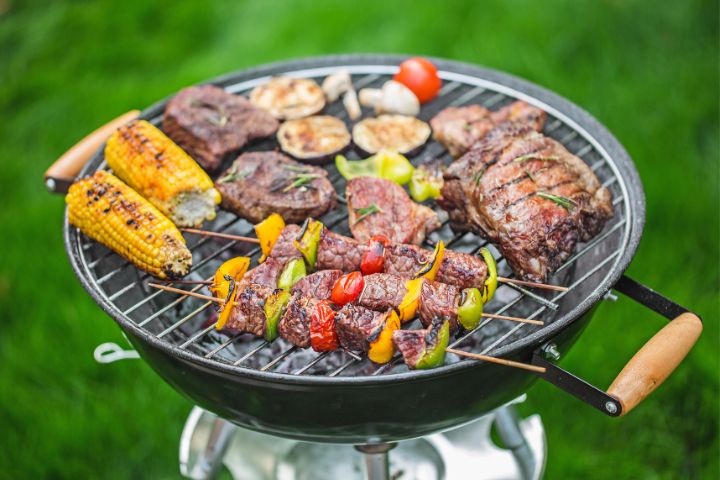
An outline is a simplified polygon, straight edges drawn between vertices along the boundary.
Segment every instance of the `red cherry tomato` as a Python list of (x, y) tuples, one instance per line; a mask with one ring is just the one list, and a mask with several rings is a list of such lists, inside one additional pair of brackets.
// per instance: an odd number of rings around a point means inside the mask
[(394, 76), (394, 80), (398, 81), (408, 87), (418, 98), (422, 104), (434, 98), (438, 93), (441, 87), (442, 82), (437, 73), (437, 69), (429, 60), (419, 57), (407, 59), (401, 63), (399, 72)]
[(310, 318), (310, 333), (311, 347), (318, 352), (335, 350), (339, 347), (339, 343), (335, 327), (335, 318), (336, 312), (332, 309), (328, 300), (323, 300), (318, 303)]
[(382, 273), (384, 270), (385, 247), (391, 243), (388, 238), (381, 235), (370, 237), (367, 248), (363, 254), (360, 267), (363, 275), (367, 275), (375, 273)]
[(364, 286), (364, 280), (360, 272), (355, 271), (344, 275), (339, 278), (334, 285), (331, 294), (331, 298), (332, 302), (338, 305), (344, 305), (353, 302), (359, 297), (363, 290)]

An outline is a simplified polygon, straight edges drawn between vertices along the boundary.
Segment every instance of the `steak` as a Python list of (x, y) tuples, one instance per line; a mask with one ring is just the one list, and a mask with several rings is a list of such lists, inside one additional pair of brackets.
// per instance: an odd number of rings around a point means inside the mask
[(304, 277), (297, 281), (293, 286), (291, 290), (292, 293), (304, 296), (311, 296), (316, 299), (321, 300), (325, 300), (330, 298), (333, 287), (342, 274), (341, 270), (321, 270)]
[(381, 311), (396, 308), (400, 305), (407, 292), (405, 285), (406, 280), (396, 275), (392, 275), (385, 273), (378, 273), (364, 276), (364, 287), (362, 292), (357, 301), (358, 304), (363, 306), (372, 310)]
[(366, 248), (366, 246), (352, 238), (334, 233), (327, 228), (323, 228), (321, 234), (320, 240), (317, 253), (317, 268), (321, 270), (330, 269), (337, 269), (345, 272), (360, 271), (361, 260)]
[(460, 289), (454, 286), (435, 281), (425, 280), (422, 285), (418, 313), (422, 324), (426, 327), (430, 326), (433, 320), (437, 318), (442, 318), (450, 321), (450, 327), (451, 331), (455, 331), (459, 328), (458, 319), (458, 305), (460, 294)]
[(429, 208), (413, 201), (402, 187), (392, 181), (380, 178), (370, 177), (358, 177), (347, 182), (346, 194), (350, 229), (354, 238), (362, 242), (367, 242), (373, 235), (383, 235), (394, 242), (412, 244), (420, 244), (428, 233), (440, 227), (441, 223), (436, 212)]
[(294, 244), (294, 242), (301, 230), (300, 226), (293, 224), (291, 224), (284, 227), (281, 233), (277, 239), (271, 251), (268, 259), (273, 258), (280, 262), (283, 266), (293, 259), (302, 257), (302, 255), (297, 249)]
[(338, 312), (335, 318), (336, 322), (336, 331), (339, 342), (343, 347), (349, 350), (362, 351), (367, 351), (371, 343), (380, 332), (392, 310), (382, 312), (374, 311), (364, 307), (351, 304), (347, 304)]
[(453, 228), (457, 230), (469, 230), (484, 236), (497, 245), (513, 270), (521, 278), (541, 282), (565, 260), (569, 257), (578, 241), (586, 241), (598, 234), (613, 213), (610, 191), (601, 185), (594, 173), (583, 161), (566, 150), (562, 144), (527, 127), (516, 123), (507, 123), (487, 135), (485, 139), (446, 170), (439, 204), (448, 211)]
[(278, 325), (278, 329), (280, 336), (297, 347), (302, 348), (308, 348), (311, 346), (310, 337), (310, 326), (311, 316), (316, 306), (320, 300), (295, 294), (289, 301), (285, 311)]
[(287, 223), (301, 223), (308, 217), (319, 217), (336, 206), (336, 194), (332, 185), (327, 178), (327, 173), (324, 169), (302, 164), (276, 152), (249, 152), (239, 156), (232, 165), (216, 182), (216, 188), (222, 193), (222, 207), (254, 223), (258, 223), (272, 213), (279, 213)]
[(273, 135), (278, 128), (279, 122), (266, 111), (256, 107), (243, 97), (231, 94), (221, 88), (210, 85), (190, 87), (183, 89), (168, 102), (163, 116), (163, 129), (168, 136), (198, 162), (205, 170), (212, 171), (219, 168), (224, 158), (230, 154), (236, 152), (252, 140)]
[(451, 155), (456, 158), (467, 152), (497, 126), (507, 121), (517, 121), (524, 124), (537, 131), (542, 131), (546, 116), (545, 112), (522, 101), (517, 101), (499, 110), (494, 113), (478, 104), (459, 107), (446, 107), (430, 120), (434, 138), (448, 149)]
[[(442, 261), (438, 270), (435, 280), (462, 288), (483, 287), (487, 274), (487, 267), (483, 259), (469, 254), (445, 249)], [(399, 275), (406, 278), (414, 276), (432, 257), (432, 252), (414, 245), (390, 244), (385, 248), (385, 272)]]
[(226, 324), (225, 328), (232, 331), (251, 333), (258, 336), (262, 336), (265, 334), (266, 322), (264, 307), (266, 298), (273, 293), (275, 289), (252, 283), (245, 279), (237, 284), (236, 288), (238, 289), (234, 307)]

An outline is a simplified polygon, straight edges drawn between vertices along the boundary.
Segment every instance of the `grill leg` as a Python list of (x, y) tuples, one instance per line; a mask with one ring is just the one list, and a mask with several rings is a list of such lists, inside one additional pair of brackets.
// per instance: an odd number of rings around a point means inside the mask
[(381, 443), (379, 444), (358, 445), (354, 447), (359, 451), (364, 454), (368, 480), (390, 480), (389, 456), (388, 452), (397, 445), (393, 443)]
[(497, 432), (506, 448), (510, 449), (517, 462), (522, 474), (524, 480), (534, 479), (536, 467), (532, 451), (525, 438), (520, 428), (518, 414), (514, 405), (509, 405), (494, 411), (495, 419), (494, 421)]

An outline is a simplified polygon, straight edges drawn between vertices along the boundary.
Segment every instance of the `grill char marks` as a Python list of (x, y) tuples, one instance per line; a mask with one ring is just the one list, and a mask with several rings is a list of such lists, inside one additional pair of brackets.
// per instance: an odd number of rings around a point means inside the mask
[[(607, 188), (602, 187), (595, 175), (584, 162), (570, 153), (558, 142), (520, 124), (508, 122), (489, 134), (483, 141), (448, 168), (445, 174), (440, 205), (448, 211), (454, 229), (480, 233), (496, 244), (517, 275), (528, 280), (543, 281), (570, 255), (578, 241), (586, 241), (598, 234), (612, 213), (611, 194)], [(560, 197), (556, 201), (548, 196)]]
[(168, 102), (163, 119), (163, 129), (167, 135), (191, 155), (206, 170), (213, 171), (220, 167), (222, 161), (227, 155), (237, 151), (252, 140), (273, 135), (278, 128), (278, 121), (267, 112), (254, 106), (246, 98), (225, 92), (222, 88), (210, 85), (186, 87)]
[[(346, 192), (350, 230), (355, 238), (362, 242), (366, 242), (374, 235), (383, 235), (394, 242), (412, 244), (420, 244), (424, 239), (427, 233), (437, 229), (441, 224), (436, 212), (429, 208), (412, 201), (403, 188), (397, 184), (389, 180), (371, 177), (361, 177), (350, 180), (347, 184)], [(363, 211), (376, 206), (375, 212), (363, 215)]]
[(468, 151), (496, 127), (506, 122), (519, 122), (536, 131), (542, 131), (546, 116), (545, 112), (522, 101), (517, 101), (495, 112), (493, 112), (477, 104), (460, 107), (448, 107), (439, 112), (430, 122), (435, 139), (446, 147), (453, 157), (457, 158)]
[(223, 207), (254, 223), (258, 223), (272, 213), (279, 213), (287, 223), (301, 223), (308, 217), (319, 217), (336, 206), (336, 194), (332, 185), (327, 178), (327, 171), (321, 168), (301, 164), (277, 152), (249, 152), (239, 156), (232, 165), (216, 182), (216, 187), (221, 193)]

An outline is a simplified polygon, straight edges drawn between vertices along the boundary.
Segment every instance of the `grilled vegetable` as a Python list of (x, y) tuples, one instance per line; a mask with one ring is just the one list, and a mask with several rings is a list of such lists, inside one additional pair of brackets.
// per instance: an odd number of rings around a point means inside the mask
[(420, 330), (398, 330), (393, 333), (393, 342), (395, 346), (402, 354), (406, 364), (411, 369), (429, 369), (443, 364), (445, 356), (445, 351), (449, 343), (450, 331), (449, 320), (439, 318), (434, 320), (430, 326), (426, 329)]
[(423, 278), (414, 278), (416, 279), (407, 280), (405, 284), (406, 292), (405, 296), (401, 302), (397, 309), (401, 320), (404, 323), (409, 321), (415, 317), (418, 308), (421, 295), (422, 287), (424, 280)]
[(362, 274), (356, 271), (341, 276), (334, 284), (331, 294), (331, 300), (336, 304), (341, 306), (355, 301), (362, 293), (364, 286), (364, 282)]
[(314, 80), (286, 77), (274, 77), (268, 82), (253, 89), (249, 96), (250, 100), (255, 106), (265, 109), (276, 118), (283, 120), (292, 120), (316, 114), (325, 107), (325, 96), (319, 85)]
[(488, 249), (483, 247), (481, 248), (480, 253), (487, 266), (487, 277), (484, 284), (482, 292), (482, 299), (483, 303), (487, 303), (492, 299), (497, 288), (498, 279), (497, 268), (494, 257)]
[(158, 278), (178, 278), (187, 274), (192, 264), (192, 256), (185, 244), (185, 240), (179, 231), (167, 217), (135, 191), (109, 172), (99, 171), (92, 176), (75, 182), (70, 188), (66, 198), (69, 222), (81, 230), (84, 234), (111, 249), (141, 269)]
[(369, 275), (375, 273), (381, 273), (384, 271), (385, 253), (386, 246), (390, 244), (390, 240), (388, 238), (381, 235), (377, 235), (370, 238), (368, 242), (368, 248), (363, 253), (360, 265), (360, 268), (363, 275)]
[(242, 278), (247, 271), (251, 260), (247, 257), (234, 257), (224, 262), (217, 270), (214, 276), (213, 282), (209, 288), (213, 296), (223, 299), (227, 298), (230, 288), (230, 281), (237, 281)]
[(282, 231), (285, 227), (285, 223), (282, 217), (278, 213), (273, 213), (257, 224), (256, 224), (254, 228), (261, 247), (262, 254), (259, 260), (262, 263), (267, 259)]
[(462, 289), (457, 312), (458, 322), (465, 330), (472, 330), (478, 326), (482, 317), (483, 309), (483, 303), (480, 290), (476, 288)]
[(301, 278), (306, 277), (306, 269), (304, 261), (298, 257), (289, 261), (278, 278), (277, 287), (284, 290), (288, 290)]
[(362, 106), (374, 108), (376, 114), (380, 114), (384, 113), (417, 116), (420, 112), (420, 102), (415, 94), (403, 84), (393, 80), (386, 82), (381, 89), (367, 88), (359, 90), (359, 102)]
[(414, 168), (405, 156), (393, 151), (387, 150), (381, 150), (376, 154), (371, 156), (364, 160), (349, 161), (347, 158), (341, 155), (336, 156), (335, 160), (336, 166), (343, 177), (348, 180), (359, 177), (368, 176), (383, 178), (402, 185), (408, 182), (413, 174)]
[(409, 88), (417, 97), (422, 104), (431, 100), (437, 95), (441, 87), (442, 82), (438, 75), (436, 66), (425, 58), (415, 57), (402, 62), (398, 73), (394, 76), (394, 80), (403, 84)]
[(231, 316), (235, 306), (235, 301), (238, 291), (238, 284), (234, 278), (229, 278), (228, 293), (224, 300), (218, 315), (216, 326), (216, 330), (222, 330), (227, 323)]
[(372, 154), (384, 149), (390, 150), (405, 154), (416, 153), (427, 141), (431, 132), (429, 125), (423, 121), (411, 116), (383, 114), (375, 118), (365, 119), (357, 123), (353, 128), (352, 134), (354, 143), (365, 152)]
[(375, 363), (382, 364), (389, 362), (392, 358), (395, 351), (392, 339), (394, 332), (400, 329), (400, 320), (397, 314), (394, 310), (390, 310), (386, 318), (381, 330), (377, 333), (377, 337), (369, 339), (370, 347), (368, 351), (368, 358)]
[(318, 245), (320, 241), (320, 236), (324, 225), (320, 222), (309, 217), (304, 223), (298, 236), (293, 242), (298, 251), (303, 255), (307, 266), (310, 270), (314, 270), (316, 265)]
[(409, 190), (412, 197), (416, 202), (421, 202), (429, 198), (438, 198), (440, 195), (440, 191), (443, 185), (443, 179), (439, 169), (433, 170), (423, 165), (415, 168), (409, 182)]
[(332, 156), (345, 149), (351, 143), (351, 137), (344, 122), (336, 117), (325, 115), (319, 115), (284, 122), (280, 127), (277, 134), (278, 143), (283, 151), (299, 160), (314, 163), (324, 163), (330, 160)]
[(336, 312), (332, 309), (328, 300), (322, 300), (316, 306), (310, 317), (310, 339), (312, 349), (319, 352), (336, 350), (339, 346), (339, 343), (335, 327), (335, 318)]
[(442, 240), (437, 243), (430, 259), (421, 270), (416, 273), (415, 278), (426, 278), (430, 280), (435, 280), (435, 278), (442, 262), (444, 255), (444, 243)]
[(216, 206), (221, 202), (221, 195), (214, 187), (212, 180), (193, 159), (156, 127), (144, 120), (138, 120), (118, 129), (108, 140), (105, 149), (105, 158), (117, 176), (137, 191), (166, 215), (178, 226), (198, 226), (205, 220), (213, 220), (216, 215)]
[(277, 327), (285, 308), (291, 297), (290, 291), (285, 290), (279, 290), (268, 297), (265, 302), (264, 311), (266, 319), (265, 340), (270, 342), (277, 338), (278, 334), (278, 329)]

